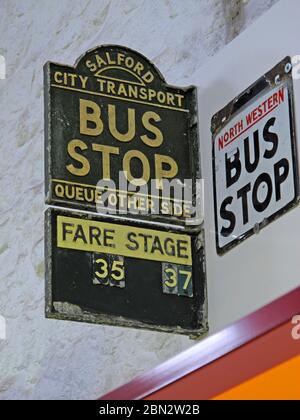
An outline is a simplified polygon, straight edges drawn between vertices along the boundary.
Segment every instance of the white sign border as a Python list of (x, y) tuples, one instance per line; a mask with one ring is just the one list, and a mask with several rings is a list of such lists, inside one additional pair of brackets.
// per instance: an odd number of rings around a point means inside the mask
[[(294, 94), (292, 72), (293, 67), (291, 57), (286, 57), (271, 70), (260, 78), (243, 92), (235, 98), (226, 106), (212, 117), (211, 125), (212, 139), (212, 159), (213, 181), (214, 208), (216, 248), (218, 256), (222, 256), (232, 249), (236, 247), (247, 239), (252, 236), (271, 223), (299, 204), (299, 177), (297, 153), (297, 147), (295, 121), (294, 98)], [(253, 226), (250, 230), (236, 238), (226, 245), (222, 247), (219, 246), (217, 207), (216, 177), (215, 156), (215, 139), (225, 126), (244, 108), (247, 103), (256, 99), (268, 89), (273, 88), (284, 82), (286, 84), (289, 95), (289, 109), (291, 133), (291, 144), (293, 160), (293, 169), (295, 189), (295, 196), (292, 201), (271, 216), (265, 219), (263, 223)]]

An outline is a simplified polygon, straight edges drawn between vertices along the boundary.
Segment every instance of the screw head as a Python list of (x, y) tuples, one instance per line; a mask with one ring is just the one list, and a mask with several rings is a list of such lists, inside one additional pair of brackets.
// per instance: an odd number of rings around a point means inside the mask
[(285, 65), (285, 70), (286, 74), (290, 73), (290, 72), (292, 69), (292, 65), (290, 62)]
[(275, 78), (275, 83), (276, 85), (280, 84), (281, 80), (280, 74), (279, 76), (278, 74)]

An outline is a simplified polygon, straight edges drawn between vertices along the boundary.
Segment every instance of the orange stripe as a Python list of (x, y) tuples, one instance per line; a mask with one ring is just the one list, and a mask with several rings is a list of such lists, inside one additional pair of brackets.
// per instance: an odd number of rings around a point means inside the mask
[(283, 325), (254, 340), (213, 362), (172, 383), (149, 396), (145, 399), (153, 400), (186, 399), (205, 400), (210, 399), (225, 392), (278, 365), (293, 357), (297, 356), (300, 352), (300, 342), (292, 339), (291, 334), (292, 326), (290, 321)]
[(291, 333), (291, 318), (296, 314), (300, 313), (300, 287), (220, 332), (207, 338), (191, 348), (167, 361), (148, 372), (137, 377), (130, 382), (103, 396), (101, 400), (173, 399), (211, 399), (288, 360), (299, 355), (300, 351), (299, 341), (292, 340)]
[(216, 397), (215, 400), (300, 400), (300, 356), (298, 356), (240, 385)]

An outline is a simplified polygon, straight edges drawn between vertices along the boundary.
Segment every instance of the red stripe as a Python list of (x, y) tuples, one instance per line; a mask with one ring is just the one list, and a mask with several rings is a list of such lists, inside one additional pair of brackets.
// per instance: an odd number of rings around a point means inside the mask
[(217, 396), (278, 365), (300, 354), (300, 342), (292, 339), (291, 334), (291, 321), (288, 322), (257, 339), (252, 341), (208, 365), (194, 372), (158, 391), (146, 399), (170, 400), (174, 399), (193, 400), (207, 400)]
[(290, 320), (295, 314), (300, 313), (300, 287), (292, 292), (270, 304), (258, 311), (234, 324), (221, 332), (209, 337), (193, 347), (128, 383), (102, 397), (103, 400), (129, 400), (142, 399), (193, 372), (215, 361), (234, 350), (259, 337), (274, 329)]
[(265, 114), (258, 120), (253, 123), (249, 126), (243, 131), (229, 142), (224, 145), (224, 149), (225, 148), (232, 143), (242, 135), (259, 122), (274, 110), (279, 106), (279, 104), (270, 110)]

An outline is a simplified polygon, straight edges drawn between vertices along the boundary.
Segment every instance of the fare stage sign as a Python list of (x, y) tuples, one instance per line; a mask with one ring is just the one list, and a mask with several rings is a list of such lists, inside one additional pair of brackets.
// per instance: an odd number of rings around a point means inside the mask
[(69, 210), (49, 209), (46, 213), (46, 316), (52, 318), (140, 328), (177, 333), (198, 337), (207, 331), (206, 284), (202, 222), (201, 190), (197, 130), (196, 88), (192, 87), (185, 89), (169, 86), (152, 63), (139, 53), (121, 46), (102, 46), (86, 52), (73, 67), (51, 63), (45, 64), (45, 102), (46, 204), (61, 206)]
[(52, 318), (148, 329), (189, 335), (196, 338), (207, 331), (207, 324), (203, 238), (201, 233), (192, 235), (164, 230), (149, 229), (117, 223), (108, 223), (105, 219), (86, 214), (49, 208), (46, 213), (46, 317)]
[(196, 91), (194, 87), (183, 89), (167, 85), (161, 74), (149, 60), (137, 52), (121, 46), (100, 46), (84, 54), (73, 67), (49, 62), (44, 67), (45, 82), (46, 174), (46, 203), (56, 205), (95, 212), (99, 214), (172, 225), (173, 229), (179, 227), (192, 230), (198, 229), (202, 222), (202, 212), (197, 205), (201, 200), (197, 199), (197, 181), (200, 177), (198, 153)]
[(212, 122), (213, 146), (213, 164), (216, 232), (217, 252), (222, 254), (256, 232), (298, 203), (297, 163), (294, 121), (292, 67), (290, 58), (286, 58), (213, 117)]

